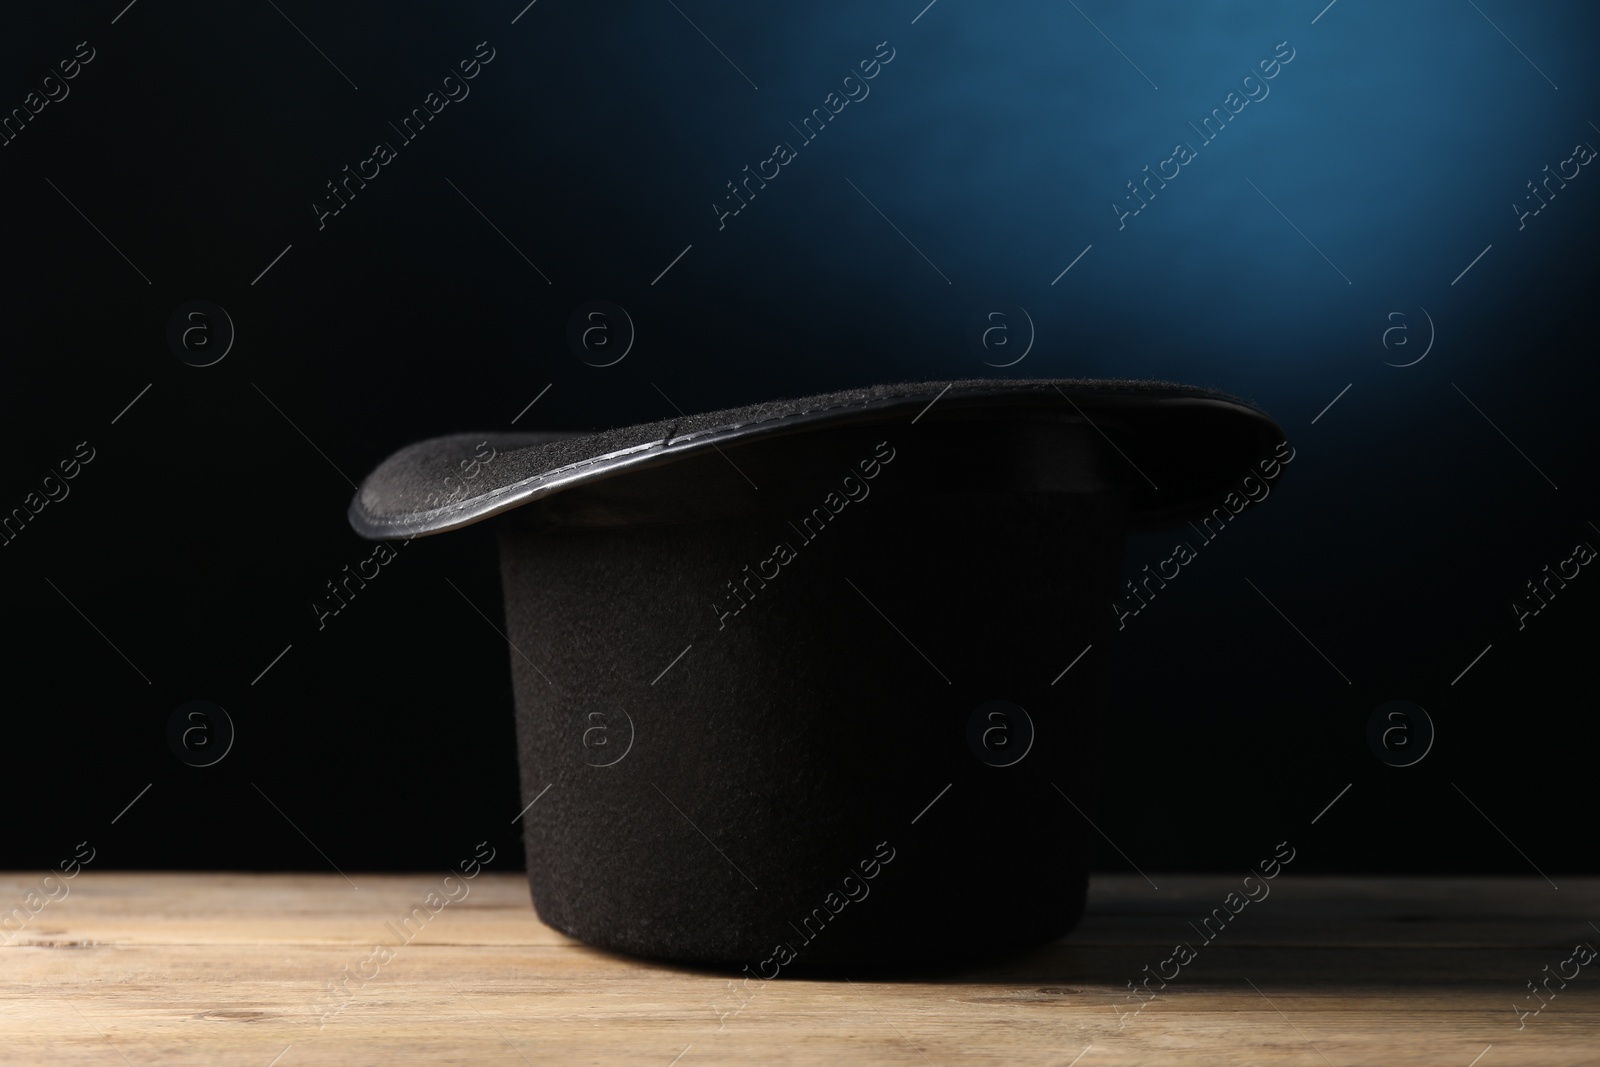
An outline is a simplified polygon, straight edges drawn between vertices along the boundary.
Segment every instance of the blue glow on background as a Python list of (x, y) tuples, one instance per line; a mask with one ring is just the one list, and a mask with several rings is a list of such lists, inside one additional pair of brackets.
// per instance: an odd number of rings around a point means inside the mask
[[(773, 359), (775, 375), (803, 386), (853, 380), (971, 374), (1165, 376), (1318, 405), (1350, 377), (1338, 365), (1381, 371), (1387, 313), (1428, 308), (1451, 360), (1504, 360), (1506, 340), (1536, 348), (1569, 327), (1568, 311), (1529, 313), (1579, 285), (1599, 201), (1588, 168), (1521, 233), (1511, 205), (1580, 141), (1595, 143), (1594, 9), (1572, 2), (1526, 9), (1449, 0), (1402, 6), (1340, 0), (1313, 22), (1323, 4), (1242, 3), (1171, 6), (1114, 3), (977, 5), (941, 0), (912, 24), (915, 6), (822, 4), (782, 15), (708, 3), (687, 8), (715, 48), (668, 5), (646, 6), (572, 46), (559, 7), (543, 13), (546, 32), (570, 45), (549, 65), (511, 69), (502, 151), (572, 223), (571, 245), (551, 258), (589, 259), (595, 279), (654, 274), (690, 242), (695, 249), (645, 296), (690, 332), (661, 340), (698, 349), (706, 375), (750, 379), (751, 348), (794, 354)], [(985, 367), (966, 346), (966, 321), (994, 301), (1027, 306), (1039, 340), (1026, 362), (1001, 372)], [(896, 56), (813, 144), (804, 144), (792, 128), (885, 39)], [(1286, 40), (1294, 57), (1209, 145), (1188, 124), (1197, 124)], [(798, 146), (798, 158), (720, 231), (712, 204), (784, 139)], [(1122, 230), (1110, 204), (1184, 140), (1198, 155)], [(830, 365), (827, 381), (805, 381), (804, 354)], [(1450, 281), (1490, 243), (1495, 246), (1456, 287)], [(1050, 282), (1088, 245), (1094, 246), (1057, 285)]]

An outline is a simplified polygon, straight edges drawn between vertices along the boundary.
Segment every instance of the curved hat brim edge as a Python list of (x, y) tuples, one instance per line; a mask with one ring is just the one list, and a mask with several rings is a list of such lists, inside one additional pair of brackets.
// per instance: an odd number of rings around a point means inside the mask
[[(373, 541), (424, 536), (462, 528), (575, 487), (666, 464), (751, 440), (861, 422), (893, 423), (895, 414), (911, 412), (910, 424), (933, 412), (1036, 403), (1070, 406), (1092, 426), (1096, 415), (1130, 415), (1158, 421), (1176, 411), (1206, 409), (1254, 424), (1263, 446), (1283, 432), (1268, 415), (1247, 402), (1215, 391), (1164, 382), (1064, 379), (933, 381), (757, 405), (625, 428), (645, 434), (638, 442), (530, 473), (518, 462), (495, 464), (493, 458), (530, 458), (545, 446), (559, 442), (581, 449), (584, 439), (603, 440), (615, 432), (493, 432), (448, 435), (417, 442), (393, 453), (364, 479), (347, 511), (350, 524), (359, 535)], [(1145, 523), (1176, 519), (1197, 512), (1250, 470), (1218, 471), (1211, 489), (1171, 488), (1165, 493), (1124, 454), (1135, 475), (1155, 487), (1134, 510), (1134, 520)], [(440, 506), (418, 507), (453, 479), (462, 485), (488, 474), (473, 490)], [(674, 430), (686, 423), (710, 423), (678, 433)], [(772, 412), (758, 417), (737, 418), (745, 412)], [(485, 461), (482, 448), (493, 450)]]

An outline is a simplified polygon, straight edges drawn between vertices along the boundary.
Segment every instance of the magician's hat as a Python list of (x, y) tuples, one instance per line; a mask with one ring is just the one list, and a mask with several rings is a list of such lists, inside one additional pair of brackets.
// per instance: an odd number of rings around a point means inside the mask
[(1081, 914), (1095, 833), (1090, 825), (1097, 722), (1105, 709), (1124, 536), (1130, 527), (1193, 518), (1217, 509), (1245, 477), (1275, 477), (1284, 435), (1264, 412), (1225, 394), (1157, 381), (970, 380), (883, 385), (765, 403), (591, 433), (481, 433), (439, 437), (398, 450), (364, 480), (348, 511), (356, 532), (375, 541), (431, 535), (489, 519), (498, 528), (523, 801), (523, 823), (533, 903), (546, 924), (593, 945), (659, 959), (734, 965), (765, 979), (789, 969), (956, 960), (1036, 944), (1065, 934)]

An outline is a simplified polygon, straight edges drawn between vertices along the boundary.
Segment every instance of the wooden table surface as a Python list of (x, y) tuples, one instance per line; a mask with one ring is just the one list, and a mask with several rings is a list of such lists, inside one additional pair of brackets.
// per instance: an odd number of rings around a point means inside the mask
[[(536, 920), (522, 876), (486, 873), (404, 938), (395, 926), (441, 884), (442, 876), (84, 872), (55, 900), (23, 908), (26, 926), (0, 931), (0, 1063), (273, 1065), (402, 1063), (682, 1065), (711, 1063), (972, 1065), (1261, 1064), (1486, 1066), (1600, 1064), (1600, 963), (1572, 963), (1578, 943), (1600, 944), (1600, 879), (1450, 879), (1283, 876), (1208, 944), (1191, 927), (1239, 885), (1236, 877), (1155, 875), (1159, 892), (1137, 877), (1096, 877), (1085, 921), (1072, 936), (1025, 956), (985, 968), (906, 980), (774, 980), (742, 995), (727, 976), (622, 958), (579, 945)], [(42, 874), (0, 873), (0, 914), (40, 891)], [(1146, 1003), (1134, 999), (1126, 986), (1148, 966), (1178, 975)], [(1186, 966), (1164, 963), (1178, 941), (1196, 949)], [(1548, 979), (1537, 1001), (1527, 985)], [(345, 994), (328, 991), (343, 976)]]

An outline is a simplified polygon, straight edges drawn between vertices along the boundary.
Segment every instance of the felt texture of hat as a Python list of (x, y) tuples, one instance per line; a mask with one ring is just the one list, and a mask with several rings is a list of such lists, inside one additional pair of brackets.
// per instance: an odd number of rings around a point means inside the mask
[(1095, 757), (1114, 643), (1113, 594), (1129, 522), (1204, 508), (1270, 453), (1282, 434), (1264, 413), (1219, 394), (1162, 383), (1001, 381), (888, 386), (768, 404), (588, 435), (455, 435), (402, 449), (365, 480), (349, 514), (368, 538), (429, 534), (497, 516), (529, 873), (534, 907), (547, 924), (593, 945), (664, 960), (733, 966), (752, 980), (828, 969), (949, 963), (1022, 948), (1066, 934), (1081, 915), (1091, 855)]

